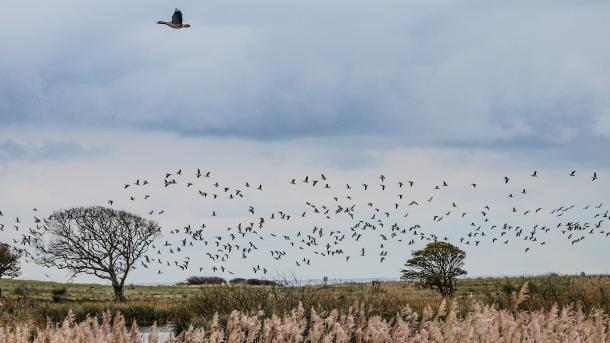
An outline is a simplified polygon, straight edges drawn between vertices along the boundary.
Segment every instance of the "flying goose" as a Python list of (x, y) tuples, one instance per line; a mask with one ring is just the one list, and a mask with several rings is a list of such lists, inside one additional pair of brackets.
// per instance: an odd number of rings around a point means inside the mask
[(177, 9), (175, 9), (175, 11), (173, 15), (172, 16), (172, 21), (170, 22), (161, 21), (157, 21), (157, 24), (164, 24), (172, 28), (177, 29), (185, 28), (189, 28), (191, 26), (188, 24), (183, 24), (183, 19), (181, 11)]

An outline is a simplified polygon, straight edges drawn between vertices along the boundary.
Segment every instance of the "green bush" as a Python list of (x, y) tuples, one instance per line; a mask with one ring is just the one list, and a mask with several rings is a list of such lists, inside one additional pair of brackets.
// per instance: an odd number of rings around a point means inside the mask
[(58, 288), (54, 288), (51, 290), (51, 294), (53, 302), (57, 303), (61, 301), (66, 299), (68, 296), (68, 291), (66, 287), (60, 287)]
[(246, 283), (246, 279), (244, 278), (235, 278), (233, 279), (232, 279), (228, 282), (232, 285), (240, 284), (244, 284)]
[(245, 283), (248, 285), (263, 286), (278, 286), (280, 285), (276, 282), (271, 280), (266, 280), (258, 279), (250, 278), (252, 279), (247, 279)]
[(501, 291), (506, 295), (510, 295), (514, 292), (518, 291), (519, 290), (518, 287), (517, 287), (507, 280), (501, 286)]
[(226, 284), (226, 280), (224, 278), (218, 277), (195, 276), (194, 276), (191, 276), (182, 284), (187, 285), (219, 285)]

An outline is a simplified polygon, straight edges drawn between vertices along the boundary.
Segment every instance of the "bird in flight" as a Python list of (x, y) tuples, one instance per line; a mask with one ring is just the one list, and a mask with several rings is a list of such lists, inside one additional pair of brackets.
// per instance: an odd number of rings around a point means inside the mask
[(163, 24), (175, 29), (188, 28), (192, 25), (188, 24), (183, 24), (183, 18), (182, 13), (180, 10), (176, 9), (173, 15), (172, 16), (172, 21), (170, 22), (161, 21), (157, 21), (157, 24)]

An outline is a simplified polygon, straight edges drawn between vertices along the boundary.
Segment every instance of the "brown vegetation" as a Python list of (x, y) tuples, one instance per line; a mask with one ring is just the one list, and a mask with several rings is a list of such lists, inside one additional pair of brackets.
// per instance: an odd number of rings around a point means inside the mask
[[(482, 304), (475, 300), (460, 305), (456, 302), (447, 303), (443, 301), (436, 312), (428, 305), (420, 315), (408, 306), (404, 307), (389, 320), (376, 315), (367, 315), (364, 305), (355, 303), (346, 312), (335, 309), (321, 314), (312, 308), (308, 316), (302, 304), (282, 317), (275, 314), (265, 316), (264, 312), (250, 313), (232, 310), (225, 325), (221, 325), (217, 314), (206, 327), (190, 328), (166, 342), (185, 343), (208, 342), (517, 342), (521, 341), (542, 342), (610, 342), (609, 328), (610, 320), (600, 311), (595, 311), (586, 316), (582, 311), (554, 306), (548, 311), (541, 310), (531, 312), (518, 309), (527, 296), (527, 284), (513, 294), (512, 311), (498, 309), (494, 306)], [(139, 335), (135, 321), (131, 324), (131, 329), (127, 330), (123, 316), (119, 314), (113, 318), (108, 312), (101, 316), (101, 322), (90, 317), (78, 324), (70, 313), (61, 325), (55, 326), (49, 323), (44, 329), (34, 330), (31, 326), (22, 325), (12, 328), (0, 329), (0, 341), (13, 342), (28, 342), (33, 338), (33, 343), (78, 343), (82, 342), (103, 343), (109, 342), (154, 343), (160, 342), (154, 325), (145, 339)]]

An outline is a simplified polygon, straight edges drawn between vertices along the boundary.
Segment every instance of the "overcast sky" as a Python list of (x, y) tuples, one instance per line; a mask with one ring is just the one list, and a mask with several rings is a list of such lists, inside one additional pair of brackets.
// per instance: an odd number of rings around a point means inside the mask
[[(610, 45), (606, 42), (610, 29), (610, 4), (603, 1), (274, 1), (113, 1), (104, 2), (5, 0), (0, 32), (0, 208), (5, 229), (0, 240), (9, 242), (23, 234), (11, 228), (16, 217), (31, 218), (34, 206), (43, 213), (70, 206), (100, 204), (114, 198), (117, 206), (145, 215), (150, 209), (166, 209), (166, 215), (156, 218), (164, 227), (164, 239), (173, 239), (168, 230), (208, 222), (210, 234), (226, 232), (226, 227), (250, 220), (247, 206), (254, 205), (265, 215), (281, 208), (299, 216), (307, 201), (331, 202), (334, 195), (345, 196), (345, 183), (379, 185), (379, 174), (388, 175), (388, 193), (360, 194), (359, 203), (364, 212), (370, 199), (389, 208), (396, 202), (398, 180), (415, 180), (419, 187), (407, 196), (422, 201), (435, 194), (435, 201), (409, 212), (412, 219), (393, 219), (406, 227), (419, 223), (426, 233), (439, 233), (455, 242), (472, 230), (470, 223), (454, 214), (438, 224), (430, 220), (454, 201), (475, 215), (485, 204), (499, 209), (493, 221), (498, 225), (509, 222), (526, 227), (556, 225), (560, 220), (551, 216), (523, 217), (523, 210), (575, 205), (569, 219), (592, 223), (595, 212), (582, 210), (588, 204), (610, 203)], [(608, 241), (596, 235), (574, 245), (560, 231), (547, 233), (548, 244), (524, 254), (525, 242), (497, 246), (485, 240), (480, 247), (462, 246), (468, 253), (466, 268), (472, 276), (556, 272), (608, 272)], [(378, 264), (379, 240), (377, 232), (364, 242), (344, 243), (356, 263), (345, 263), (344, 257), (318, 259), (305, 269), (294, 264), (305, 252), (296, 252), (280, 262), (270, 261), (268, 250), (286, 248), (286, 242), (266, 240), (260, 252), (247, 259), (233, 258), (225, 265), (240, 276), (253, 276), (251, 267), (261, 263), (278, 274), (294, 274), (301, 278), (330, 278), (398, 277), (402, 262), (426, 241), (411, 246), (399, 242), (391, 243), (388, 260)], [(165, 173), (183, 168), (190, 179), (197, 168), (211, 171), (218, 182), (242, 189), (246, 181), (265, 187), (240, 201), (202, 202), (191, 189), (165, 191), (162, 181)], [(131, 281), (148, 283), (177, 281), (198, 273), (213, 275), (203, 247), (187, 251), (197, 269), (185, 272), (167, 267), (162, 280), (138, 269)], [(151, 179), (151, 203), (132, 202), (122, 186), (139, 178)], [(332, 194), (315, 188), (289, 184), (290, 179), (323, 173), (333, 182)], [(286, 223), (272, 223), (268, 229), (294, 236), (319, 224), (308, 217)], [(158, 20), (170, 20), (175, 6), (181, 9), (190, 28), (178, 31), (154, 23)], [(349, 231), (350, 222), (336, 220), (318, 225)], [(40, 278), (41, 268), (27, 264), (23, 278)], [(450, 193), (437, 194), (433, 186), (448, 181)], [(527, 195), (517, 200), (505, 196), (527, 187)], [(65, 281), (65, 273), (46, 271), (53, 280)], [(370, 258), (356, 258), (363, 246), (370, 250)], [(515, 182), (509, 190), (502, 182), (506, 174)], [(468, 187), (475, 182), (484, 186), (477, 194)], [(517, 205), (522, 216), (516, 219), (509, 209)], [(533, 170), (539, 170), (539, 179), (528, 177)], [(210, 218), (211, 210), (218, 210), (219, 217)], [(594, 171), (600, 179), (591, 183)], [(576, 178), (567, 174), (577, 169)]]

